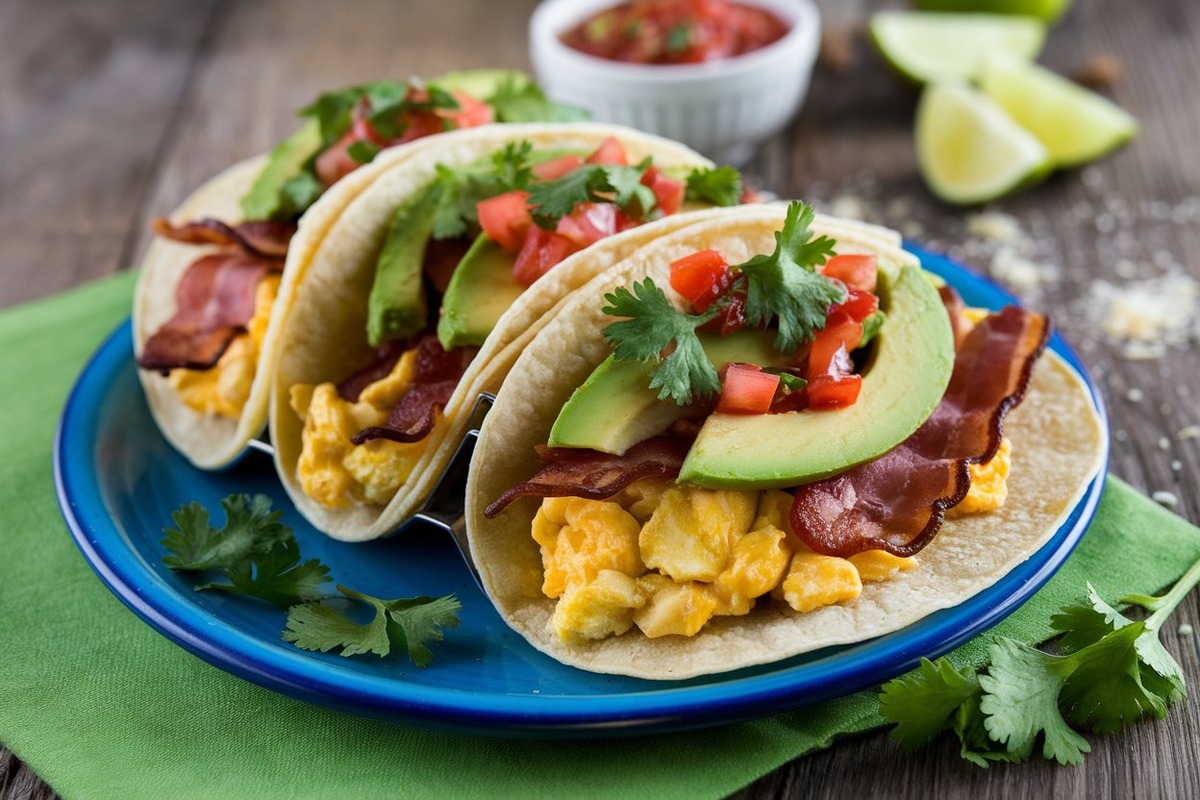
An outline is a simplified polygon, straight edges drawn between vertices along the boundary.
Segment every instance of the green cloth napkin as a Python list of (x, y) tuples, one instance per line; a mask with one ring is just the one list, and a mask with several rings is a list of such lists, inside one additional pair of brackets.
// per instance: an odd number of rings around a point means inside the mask
[[(829, 745), (835, 738), (882, 725), (873, 692), (864, 692), (806, 710), (714, 730), (601, 742), (512, 741), (425, 732), (354, 717), (287, 698), (223, 673), (187, 653), (146, 626), (109, 593), (79, 554), (59, 515), (52, 484), (51, 447), (58, 414), (76, 375), (97, 344), (127, 314), (133, 277), (125, 273), (63, 295), (0, 313), (0, 502), (0, 739), (66, 798), (393, 796), (397, 797), (721, 797), (798, 756)], [(1200, 532), (1117, 480), (1109, 479), (1095, 523), (1072, 559), (1038, 595), (994, 632), (1032, 642), (1049, 637), (1048, 610), (1080, 595), (1090, 579), (1104, 597), (1157, 590), (1175, 580), (1200, 554)], [(981, 662), (985, 642), (977, 640), (957, 652), (960, 660)]]

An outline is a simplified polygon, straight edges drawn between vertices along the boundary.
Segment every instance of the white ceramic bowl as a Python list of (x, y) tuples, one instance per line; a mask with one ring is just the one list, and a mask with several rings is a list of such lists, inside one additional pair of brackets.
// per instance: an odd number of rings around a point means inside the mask
[(537, 7), (530, 21), (531, 57), (538, 80), (552, 99), (586, 108), (597, 120), (624, 124), (684, 142), (719, 162), (739, 164), (749, 159), (760, 142), (782, 130), (798, 110), (806, 92), (819, 45), (821, 18), (812, 0), (738, 0), (773, 12), (789, 25), (789, 32), (775, 43), (741, 56), (693, 65), (641, 65), (606, 60), (574, 50), (560, 41), (560, 34), (600, 10), (616, 5), (621, 0), (546, 0)]

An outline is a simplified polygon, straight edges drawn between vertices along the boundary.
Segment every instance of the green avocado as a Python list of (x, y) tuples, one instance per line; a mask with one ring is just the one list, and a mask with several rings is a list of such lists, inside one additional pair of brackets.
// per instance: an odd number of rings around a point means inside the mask
[[(656, 390), (649, 388), (653, 364), (643, 361), (617, 360), (611, 356), (595, 369), (584, 384), (577, 388), (562, 409), (551, 430), (548, 442), (550, 446), (587, 448), (620, 455), (636, 443), (663, 432), (675, 421), (696, 414), (697, 408), (678, 405), (670, 399), (658, 399)], [(710, 361), (718, 368), (734, 361), (754, 363), (763, 366), (782, 366), (787, 358), (772, 348), (769, 339), (756, 330), (743, 329), (725, 337), (715, 334), (699, 334), (700, 341)]]
[(246, 220), (262, 220), (291, 215), (291, 204), (283, 193), (284, 185), (302, 172), (304, 166), (321, 148), (322, 143), (319, 126), (316, 120), (309, 120), (298, 130), (273, 148), (264, 167), (240, 202)]
[(882, 455), (906, 439), (927, 419), (944, 394), (954, 365), (955, 353), (949, 318), (936, 290), (917, 267), (905, 266), (894, 279), (882, 270), (879, 275), (880, 300), (887, 315), (875, 339), (874, 353), (863, 371), (863, 381), (858, 401), (848, 408), (830, 411), (803, 411), (763, 415), (713, 414), (706, 420), (682, 467), (679, 481), (713, 488), (758, 489), (792, 487), (825, 478)]
[(521, 295), (525, 288), (512, 276), (513, 256), (507, 253), (484, 234), (480, 234), (457, 266), (443, 296), (437, 334), (444, 348), (474, 345), (481, 345), (500, 317)]
[(436, 184), (432, 183), (417, 192), (395, 211), (383, 249), (377, 261), (375, 278), (368, 300), (367, 334), (371, 346), (377, 346), (384, 341), (409, 337), (425, 328), (428, 315), (423, 273), (425, 252), (431, 236), (438, 195)]

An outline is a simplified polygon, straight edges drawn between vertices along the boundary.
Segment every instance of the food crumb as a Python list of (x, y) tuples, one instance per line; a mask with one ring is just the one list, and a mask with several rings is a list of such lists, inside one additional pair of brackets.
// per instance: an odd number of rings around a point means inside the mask
[(1180, 430), (1177, 437), (1181, 440), (1200, 438), (1200, 425), (1189, 425)]
[(1170, 449), (1170, 440), (1165, 436), (1158, 438), (1157, 444), (1158, 448), (1165, 451)]
[(1190, 624), (1186, 623), (1181, 623), (1177, 629), (1177, 633), (1182, 636), (1189, 636), (1193, 634), (1193, 628)]
[(1120, 286), (1104, 281), (1097, 281), (1092, 285), (1090, 311), (1107, 335), (1124, 343), (1124, 356), (1131, 359), (1161, 358), (1169, 346), (1186, 346), (1193, 335), (1200, 297), (1200, 284), (1188, 275), (1173, 273), (1160, 278), (1131, 283)]
[(1182, 462), (1178, 460), (1174, 460), (1170, 462), (1170, 467), (1172, 471), (1177, 473), (1182, 471)]
[(966, 221), (969, 232), (988, 240), (1009, 243), (1014, 243), (1022, 240), (1025, 236), (1024, 232), (1018, 219), (1011, 214), (995, 211), (988, 211), (979, 213), (968, 215)]
[(1123, 66), (1120, 60), (1116, 56), (1106, 53), (1094, 54), (1087, 59), (1079, 70), (1073, 77), (1075, 81), (1091, 89), (1103, 89), (1108, 88), (1120, 81), (1123, 75)]
[(989, 269), (993, 276), (1016, 289), (1031, 292), (1040, 289), (1043, 284), (1055, 276), (1055, 271), (1050, 267), (1036, 263), (1019, 254), (1015, 248), (1007, 245), (1003, 245), (996, 250), (992, 258)]
[(1142, 401), (1144, 397), (1143, 391), (1135, 387), (1136, 388), (1130, 388), (1126, 393), (1126, 397), (1130, 402), (1138, 403)]
[(1152, 493), (1151, 497), (1155, 502), (1164, 507), (1173, 509), (1177, 507), (1178, 503), (1178, 498), (1173, 493), (1160, 490)]

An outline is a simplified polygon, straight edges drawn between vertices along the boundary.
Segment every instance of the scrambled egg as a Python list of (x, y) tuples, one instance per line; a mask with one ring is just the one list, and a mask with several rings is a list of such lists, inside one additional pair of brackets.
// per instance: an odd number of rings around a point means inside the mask
[(187, 406), (201, 413), (220, 415), (235, 419), (240, 417), (255, 377), (260, 350), (281, 278), (279, 274), (269, 274), (258, 283), (255, 294), (255, 313), (247, 325), (247, 334), (239, 336), (231, 343), (213, 368), (205, 370), (175, 369), (170, 372), (168, 380)]
[[(693, 636), (715, 616), (747, 615), (761, 599), (786, 605), (800, 613), (857, 599), (865, 583), (887, 580), (918, 565), (915, 558), (901, 558), (876, 549), (842, 559), (813, 552), (794, 534), (789, 520), (793, 496), (782, 490), (747, 492), (681, 486), (651, 478), (634, 484), (610, 500), (596, 501), (575, 497), (546, 498), (533, 519), (531, 534), (540, 547), (544, 571), (543, 594), (558, 601), (551, 622), (561, 639), (576, 642), (621, 634), (635, 627), (648, 637), (672, 635)], [(998, 508), (1005, 501), (1010, 447), (1007, 438), (993, 461), (971, 467), (972, 488), (956, 514), (977, 513)]]
[[(316, 385), (299, 384), (290, 388), (290, 406), (303, 421), (302, 449), (297, 468), (297, 476), (306, 494), (328, 508), (344, 508), (354, 503), (386, 505), (408, 478), (424, 449), (424, 442), (401, 443), (385, 439), (375, 439), (356, 446), (350, 439), (364, 428), (383, 425), (395, 403), (411, 385), (417, 351), (411, 349), (401, 357), (389, 375), (367, 386), (361, 393), (357, 402), (349, 402), (341, 398), (334, 384), (327, 382)], [(434, 423), (442, 418), (439, 411)]]

